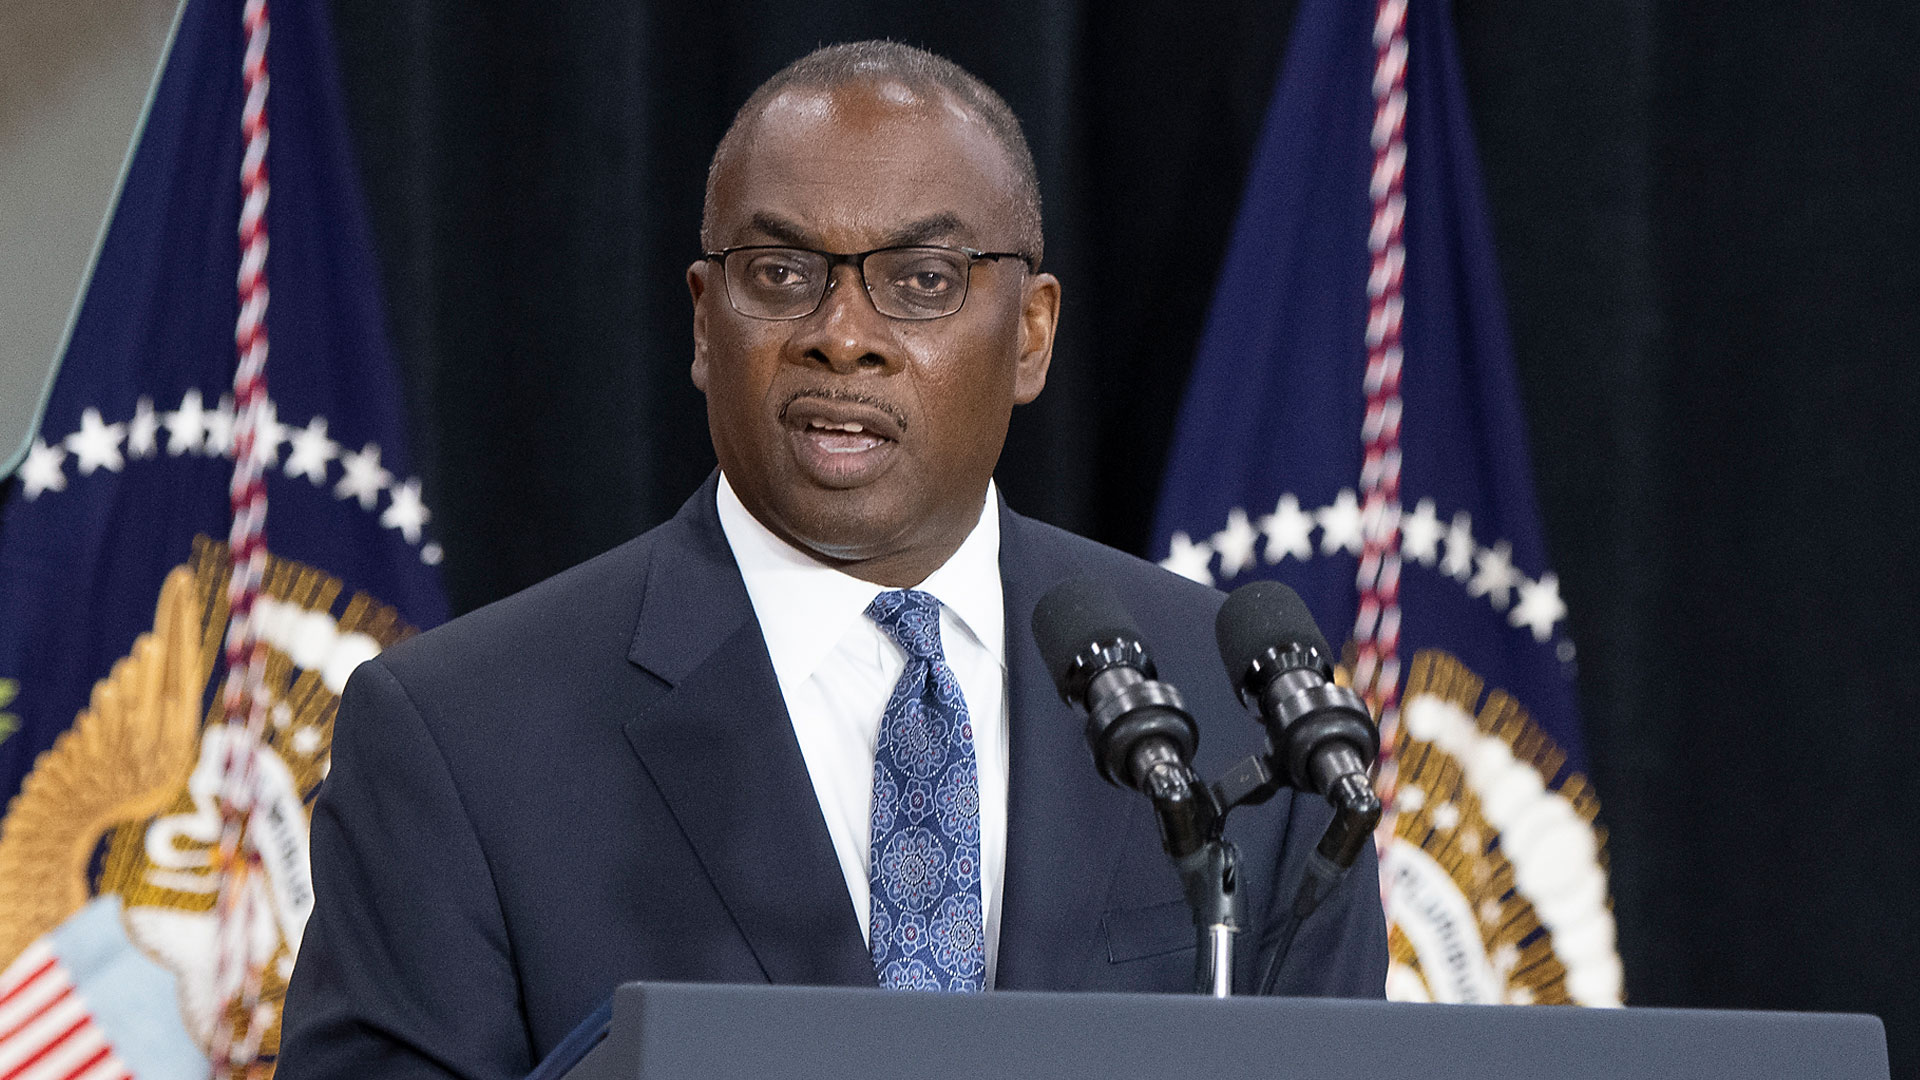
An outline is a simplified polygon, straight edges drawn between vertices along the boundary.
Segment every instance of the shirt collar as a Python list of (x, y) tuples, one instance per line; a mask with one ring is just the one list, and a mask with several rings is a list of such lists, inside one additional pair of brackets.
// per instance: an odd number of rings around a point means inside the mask
[[(722, 472), (717, 490), (717, 509), (722, 529), (746, 584), (777, 678), (783, 688), (804, 682), (864, 614), (866, 608), (885, 587), (852, 576), (827, 565), (775, 535), (747, 510)], [(954, 554), (915, 588), (933, 595), (954, 614), (966, 632), (1004, 666), (1004, 602), (998, 561), (999, 531), (997, 490), (990, 480), (978, 522)]]

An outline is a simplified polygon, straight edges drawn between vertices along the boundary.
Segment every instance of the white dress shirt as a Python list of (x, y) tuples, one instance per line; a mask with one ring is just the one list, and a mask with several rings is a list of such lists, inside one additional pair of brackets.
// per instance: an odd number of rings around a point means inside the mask
[[(865, 609), (885, 587), (847, 575), (822, 563), (773, 534), (745, 508), (722, 473), (717, 498), (719, 520), (745, 583), (864, 938), (870, 933), (869, 867), (873, 766), (883, 711), (906, 664), (906, 654), (865, 615)], [(990, 482), (978, 523), (951, 558), (916, 587), (941, 601), (941, 646), (961, 688), (971, 722), (980, 792), (981, 874), (987, 988), (994, 984), (1005, 864), (1009, 749), (1003, 594), (998, 562), (999, 528), (996, 490)]]

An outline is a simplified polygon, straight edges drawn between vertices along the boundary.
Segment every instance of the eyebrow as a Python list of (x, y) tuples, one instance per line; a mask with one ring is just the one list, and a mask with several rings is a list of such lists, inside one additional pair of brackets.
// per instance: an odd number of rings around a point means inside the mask
[[(887, 235), (878, 247), (910, 246), (955, 236), (964, 230), (959, 216), (949, 212), (943, 212), (910, 223)], [(774, 215), (762, 212), (751, 215), (749, 227), (782, 244), (801, 247), (811, 247), (818, 241), (799, 224)]]

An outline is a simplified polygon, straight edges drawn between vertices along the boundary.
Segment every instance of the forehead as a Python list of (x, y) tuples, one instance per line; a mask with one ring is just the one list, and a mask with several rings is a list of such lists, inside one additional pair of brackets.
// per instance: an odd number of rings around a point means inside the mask
[[(749, 126), (714, 187), (716, 239), (724, 246), (770, 239), (806, 242), (832, 250), (855, 251), (903, 241), (903, 231), (930, 221), (946, 222), (939, 236), (912, 236), (908, 240), (938, 240), (990, 248), (1010, 244), (1017, 203), (1015, 171), (1005, 151), (984, 122), (945, 93), (926, 95), (892, 80), (829, 89), (790, 88), (771, 99)], [(768, 236), (764, 227), (768, 221), (790, 224), (801, 236)]]

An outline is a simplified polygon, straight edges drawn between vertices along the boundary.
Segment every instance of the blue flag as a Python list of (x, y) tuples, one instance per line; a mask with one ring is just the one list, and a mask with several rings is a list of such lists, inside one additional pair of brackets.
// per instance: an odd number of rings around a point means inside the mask
[[(1496, 264), (1446, 0), (1353, 4), (1352, 0), (1304, 0), (1267, 118), (1177, 428), (1156, 519), (1156, 544), (1164, 566), (1224, 588), (1261, 577), (1280, 580), (1300, 591), (1332, 641), (1348, 640), (1347, 661), (1363, 670), (1381, 670), (1396, 754), (1381, 783), (1392, 797), (1391, 842), (1382, 844), (1382, 880), (1393, 952), (1389, 993), (1402, 1000), (1618, 1004), (1623, 994), (1595, 803), (1586, 778), (1571, 672), (1574, 651), (1555, 574), (1550, 571), (1530, 482), (1527, 450)], [(1362, 596), (1363, 557), (1370, 532), (1381, 546), (1366, 577), (1394, 611)], [(1363, 645), (1392, 641), (1383, 665), (1368, 669)]]
[[(0, 1075), (27, 1059), (106, 1069), (112, 1061), (143, 1077), (207, 1076), (207, 1051), (232, 990), (214, 985), (217, 789), (226, 745), (220, 700), (233, 454), (246, 31), (241, 0), (190, 0), (182, 10), (75, 317), (40, 428), (0, 507), (0, 997), (12, 1007), (58, 1001), (23, 1028), (0, 1020)], [(306, 857), (307, 810), (326, 770), (337, 695), (355, 664), (446, 616), (428, 510), (410, 466), (400, 400), (337, 82), (325, 3), (288, 0), (273, 7), (266, 59), (268, 407), (255, 448), (267, 483), (266, 546), (270, 559), (254, 621), (269, 651), (266, 679), (271, 701), (252, 823), (261, 859), (242, 902), (260, 915), (248, 962), (261, 976), (267, 1019), (237, 1018), (270, 1061), (278, 1040), (278, 1003), (312, 900)]]

